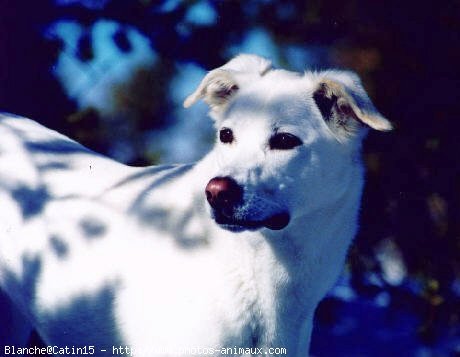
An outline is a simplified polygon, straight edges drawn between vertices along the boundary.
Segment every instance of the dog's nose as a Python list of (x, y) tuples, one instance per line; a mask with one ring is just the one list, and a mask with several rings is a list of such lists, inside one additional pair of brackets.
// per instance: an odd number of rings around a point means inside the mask
[(238, 185), (236, 181), (230, 177), (215, 177), (209, 181), (206, 187), (205, 191), (207, 200), (212, 207), (218, 209), (229, 208), (233, 207), (241, 201), (243, 196), (243, 192), (242, 188)]

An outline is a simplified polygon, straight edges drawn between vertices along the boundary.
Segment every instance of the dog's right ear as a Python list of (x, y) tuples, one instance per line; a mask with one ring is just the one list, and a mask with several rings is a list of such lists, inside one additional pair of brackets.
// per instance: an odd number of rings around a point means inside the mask
[(264, 58), (258, 56), (245, 54), (235, 57), (223, 66), (213, 70), (207, 74), (194, 92), (186, 98), (183, 105), (186, 109), (194, 104), (199, 100), (202, 99), (210, 106), (213, 111), (224, 107), (244, 83), (250, 80), (254, 76), (262, 76), (272, 68), (271, 62)]
[(208, 73), (194, 92), (186, 98), (183, 104), (186, 109), (196, 103), (198, 100), (202, 99), (213, 109), (227, 103), (231, 97), (235, 94), (239, 87), (230, 71), (219, 68)]

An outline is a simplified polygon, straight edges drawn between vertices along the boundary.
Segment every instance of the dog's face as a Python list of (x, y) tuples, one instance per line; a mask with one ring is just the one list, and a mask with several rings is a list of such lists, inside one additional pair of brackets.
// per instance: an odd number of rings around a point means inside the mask
[(336, 72), (300, 75), (292, 72), (272, 69), (269, 62), (258, 56), (238, 56), (224, 66), (209, 73), (196, 91), (185, 102), (186, 107), (202, 97), (210, 106), (217, 131), (217, 142), (214, 150), (217, 170), (204, 189), (213, 219), (224, 228), (232, 231), (251, 230), (262, 228), (277, 230), (285, 228), (292, 220), (307, 214), (314, 209), (320, 209), (338, 200), (352, 182), (353, 168), (360, 169), (359, 158), (359, 147), (367, 125), (380, 130), (390, 130), (391, 124), (377, 113), (354, 75), (349, 73)]

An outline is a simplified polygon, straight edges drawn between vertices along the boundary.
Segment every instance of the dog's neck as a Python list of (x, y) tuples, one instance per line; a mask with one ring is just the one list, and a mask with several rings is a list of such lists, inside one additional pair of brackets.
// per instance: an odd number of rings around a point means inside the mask
[(300, 341), (300, 346), (289, 346), (297, 350), (295, 355), (307, 355), (314, 314), (317, 305), (334, 283), (342, 270), (349, 245), (356, 232), (357, 226), (358, 207), (361, 194), (361, 185), (358, 184), (347, 190), (342, 198), (331, 207), (318, 210), (292, 220), (288, 227), (280, 231), (271, 231), (266, 229), (261, 232), (282, 267), (273, 267), (275, 273), (281, 271), (287, 274), (284, 286), (275, 287), (279, 303), (277, 312), (279, 321), (284, 325), (283, 330), (292, 330), (288, 333), (301, 334), (296, 340)]

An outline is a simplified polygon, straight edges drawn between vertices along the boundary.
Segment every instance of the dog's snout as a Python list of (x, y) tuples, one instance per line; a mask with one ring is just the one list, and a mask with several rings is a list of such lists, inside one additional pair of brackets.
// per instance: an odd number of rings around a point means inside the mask
[(238, 185), (236, 181), (230, 177), (215, 177), (209, 181), (206, 187), (205, 191), (207, 200), (211, 206), (211, 207), (219, 209), (226, 208), (232, 208), (237, 204), (241, 202), (243, 196), (243, 192), (242, 188)]

